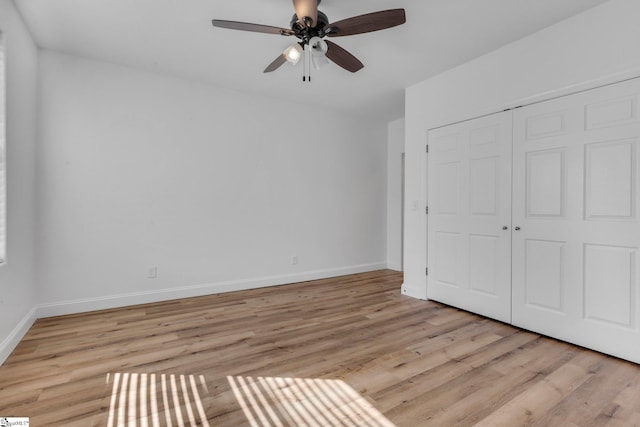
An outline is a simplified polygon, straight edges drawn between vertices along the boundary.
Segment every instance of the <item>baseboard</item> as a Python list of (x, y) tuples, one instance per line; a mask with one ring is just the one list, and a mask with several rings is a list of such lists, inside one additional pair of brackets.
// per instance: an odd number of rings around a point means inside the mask
[(15, 349), (37, 319), (35, 307), (28, 312), (13, 330), (0, 344), (0, 366), (4, 363)]
[(365, 264), (291, 274), (204, 284), (143, 292), (137, 292), (133, 293), (42, 304), (36, 307), (37, 318), (42, 318), (101, 310), (163, 301), (229, 292), (267, 287), (327, 278), (378, 270), (386, 268), (387, 262), (379, 262), (377, 263)]
[(403, 271), (403, 268), (401, 263), (397, 262), (388, 262), (386, 268), (394, 271), (401, 272)]

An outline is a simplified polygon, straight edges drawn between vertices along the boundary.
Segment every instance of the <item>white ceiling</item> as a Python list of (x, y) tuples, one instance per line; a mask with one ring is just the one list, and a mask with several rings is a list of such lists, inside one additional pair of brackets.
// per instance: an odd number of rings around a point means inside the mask
[(598, 0), (323, 0), (319, 9), (327, 14), (331, 22), (374, 11), (401, 7), (406, 9), (407, 23), (402, 26), (374, 33), (332, 39), (360, 59), (366, 67), (354, 75), (333, 64), (313, 73), (312, 83), (303, 83), (301, 63), (296, 67), (286, 64), (274, 73), (263, 75), (262, 70), (296, 38), (214, 28), (210, 19), (224, 19), (287, 27), (294, 12), (291, 0), (14, 0), (39, 47), (104, 61), (160, 72), (243, 91), (365, 115), (378, 120), (390, 120), (404, 116), (404, 88), (435, 75), (606, 1)]

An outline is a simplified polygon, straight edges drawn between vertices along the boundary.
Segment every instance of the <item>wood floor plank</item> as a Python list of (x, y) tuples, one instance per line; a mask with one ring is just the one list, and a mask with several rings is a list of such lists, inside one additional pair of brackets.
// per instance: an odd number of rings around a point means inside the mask
[[(538, 422), (543, 422), (539, 425), (551, 425), (543, 423), (547, 412), (577, 389), (581, 385), (594, 375), (593, 366), (598, 363), (599, 355), (589, 352), (582, 352), (572, 359), (511, 400), (506, 404), (477, 424), (479, 426), (491, 426), (512, 424), (513, 425), (531, 425)], [(580, 406), (575, 406), (574, 410), (584, 410)], [(562, 424), (550, 424), (554, 425), (564, 425)]]
[(0, 416), (29, 416), (32, 426), (125, 426), (127, 417), (138, 418), (136, 425), (186, 425), (247, 426), (350, 425), (358, 427), (474, 426), (640, 426), (640, 370), (639, 366), (433, 302), (416, 300), (401, 295), (402, 274), (384, 270), (281, 286), (193, 298), (38, 320), (0, 370)]

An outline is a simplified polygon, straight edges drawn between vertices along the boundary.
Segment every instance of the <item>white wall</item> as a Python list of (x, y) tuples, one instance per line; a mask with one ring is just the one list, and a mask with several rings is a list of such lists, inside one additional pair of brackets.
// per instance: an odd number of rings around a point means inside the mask
[[(40, 56), (41, 92), (41, 138), (38, 155), (40, 207), (39, 212), (39, 316), (56, 314), (311, 279), (386, 267), (386, 125), (131, 69), (45, 51)], [(157, 266), (157, 279), (147, 279), (148, 268)], [(295, 254), (300, 263), (290, 265)]]
[(402, 260), (402, 234), (403, 172), (402, 164), (404, 151), (405, 139), (404, 118), (388, 123), (387, 171), (387, 262), (388, 268), (398, 271), (403, 271)]
[(426, 241), (427, 217), (424, 213), (427, 197), (425, 146), (428, 129), (548, 98), (640, 75), (640, 27), (638, 23), (640, 4), (639, 0), (613, 0), (433, 78), (406, 89), (406, 206), (419, 205), (419, 210), (405, 209), (405, 293), (418, 298), (426, 298)]
[(34, 320), (34, 277), (35, 259), (34, 248), (35, 176), (34, 153), (36, 141), (37, 59), (37, 50), (20, 17), (9, 0), (0, 0), (0, 30), (4, 36), (6, 55), (7, 163), (7, 263), (0, 268), (0, 364), (5, 360)]

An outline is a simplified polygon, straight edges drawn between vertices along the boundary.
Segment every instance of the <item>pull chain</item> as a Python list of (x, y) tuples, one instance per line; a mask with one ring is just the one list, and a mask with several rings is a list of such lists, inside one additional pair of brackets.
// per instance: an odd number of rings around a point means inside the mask
[(310, 46), (306, 43), (304, 46), (303, 70), (303, 82), (311, 82), (311, 65)]
[(308, 72), (307, 74), (309, 84), (311, 81), (311, 71), (312, 67), (311, 60), (311, 47), (308, 43), (306, 46), (306, 52), (307, 68)]

